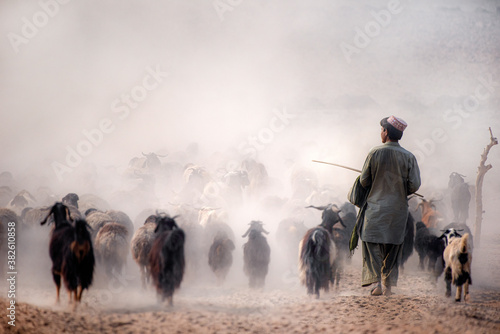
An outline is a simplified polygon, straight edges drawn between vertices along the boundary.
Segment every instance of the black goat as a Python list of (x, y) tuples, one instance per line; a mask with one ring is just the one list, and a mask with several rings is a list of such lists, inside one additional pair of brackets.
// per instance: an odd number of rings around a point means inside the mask
[(83, 220), (78, 220), (75, 222), (74, 233), (74, 241), (72, 241), (69, 247), (70, 251), (64, 258), (62, 269), (63, 276), (67, 290), (74, 293), (75, 301), (80, 303), (83, 290), (89, 288), (92, 283), (95, 261), (91, 237), (88, 229), (89, 225)]
[[(319, 210), (323, 210), (322, 215), (322, 223), (318, 226), (331, 226), (328, 231), (335, 247), (334, 258), (333, 262), (330, 266), (332, 271), (331, 279), (331, 283), (338, 286), (340, 278), (340, 274), (348, 257), (349, 251), (349, 243), (351, 234), (355, 224), (355, 218), (350, 215), (346, 215), (350, 224), (346, 226), (346, 225), (339, 215), (341, 211), (335, 204), (329, 204), (326, 206), (317, 207), (313, 206), (309, 206), (306, 208), (315, 208)], [(340, 226), (335, 227), (333, 226), (340, 222)], [(319, 290), (318, 295), (319, 297)]]
[(339, 222), (343, 225), (342, 221), (339, 215), (340, 210), (335, 205), (331, 205), (323, 211), (323, 220), (321, 224), (314, 228), (308, 230), (299, 245), (299, 268), (301, 283), (307, 287), (307, 293), (310, 295), (315, 294), (318, 299), (320, 294), (320, 289), (329, 290), (329, 284), (334, 282), (334, 278), (336, 270), (334, 267), (334, 261), (336, 253), (335, 246), (332, 238), (333, 226)]
[(270, 248), (265, 237), (261, 233), (269, 234), (269, 232), (265, 231), (261, 221), (252, 221), (249, 228), (242, 237), (244, 238), (248, 236), (248, 241), (243, 245), (244, 257), (244, 272), (249, 278), (249, 284), (250, 288), (263, 288), (265, 284), (265, 277), (267, 276), (270, 259)]
[(178, 227), (175, 221), (175, 217), (171, 217), (164, 215), (158, 218), (155, 232), (156, 236), (149, 255), (149, 259), (151, 275), (159, 296), (162, 302), (167, 299), (170, 306), (173, 305), (173, 294), (175, 290), (179, 288), (184, 274), (185, 266), (184, 248), (185, 236), (183, 230)]
[(217, 277), (218, 284), (222, 284), (224, 281), (227, 274), (228, 273), (233, 261), (232, 253), (235, 248), (234, 242), (230, 239), (225, 231), (220, 230), (216, 235), (211, 246), (210, 247), (208, 257), (208, 263), (211, 269)]
[(49, 254), (52, 261), (52, 270), (53, 279), (56, 285), (57, 293), (57, 297), (56, 301), (59, 302), (61, 282), (61, 277), (63, 258), (63, 249), (68, 248), (70, 243), (73, 241), (73, 227), (66, 218), (69, 216), (69, 210), (64, 204), (57, 202), (52, 207), (44, 220), (39, 224), (44, 225), (51, 216), (53, 216), (54, 225), (55, 224), (49, 244)]
[(419, 256), (419, 268), (424, 271), (425, 265), (425, 261), (428, 257), (428, 263), (427, 270), (431, 272), (436, 279), (440, 276), (443, 270), (443, 252), (446, 246), (446, 240), (444, 235), (438, 236), (432, 234), (422, 221), (416, 223), (416, 231), (414, 247)]
[(41, 225), (45, 224), (50, 216), (53, 216), (55, 227), (54, 227), (49, 245), (49, 252), (52, 262), (52, 271), (53, 279), (56, 285), (57, 293), (57, 297), (56, 301), (59, 302), (61, 282), (61, 275), (69, 293), (70, 301), (73, 293), (76, 308), (76, 303), (81, 301), (81, 297), (83, 290), (88, 288), (92, 282), (95, 262), (90, 234), (88, 230), (88, 224), (83, 220), (77, 220), (74, 227), (68, 220), (69, 214), (69, 209), (63, 204), (58, 201), (51, 209), (47, 217), (41, 223)]

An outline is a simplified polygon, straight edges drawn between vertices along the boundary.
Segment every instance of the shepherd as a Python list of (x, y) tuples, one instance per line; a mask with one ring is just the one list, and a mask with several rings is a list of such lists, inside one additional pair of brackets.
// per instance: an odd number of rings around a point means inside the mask
[(363, 264), (362, 273), (362, 286), (376, 285), (371, 291), (371, 295), (392, 295), (391, 287), (397, 286), (398, 278), (398, 269), (402, 254), (407, 219), (409, 214), (407, 196), (417, 191), (421, 184), (420, 173), (416, 158), (413, 154), (400, 146), (399, 142), (407, 125), (403, 119), (395, 116), (384, 117), (380, 122), (382, 145), (371, 149), (366, 159), (359, 178), (360, 185), (368, 191), (366, 201), (361, 208), (360, 214), (364, 214), (359, 229), (362, 251)]

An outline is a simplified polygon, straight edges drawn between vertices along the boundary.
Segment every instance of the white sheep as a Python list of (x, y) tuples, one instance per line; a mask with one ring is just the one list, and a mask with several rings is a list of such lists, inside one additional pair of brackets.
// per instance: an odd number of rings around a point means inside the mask
[(471, 275), (472, 249), (469, 242), (469, 232), (460, 237), (449, 238), (449, 242), (444, 251), (445, 271), (446, 293), (447, 297), (451, 296), (451, 283), (457, 286), (455, 301), (460, 303), (462, 292), (462, 285), (464, 292), (464, 301), (469, 301), (469, 284), (472, 284)]

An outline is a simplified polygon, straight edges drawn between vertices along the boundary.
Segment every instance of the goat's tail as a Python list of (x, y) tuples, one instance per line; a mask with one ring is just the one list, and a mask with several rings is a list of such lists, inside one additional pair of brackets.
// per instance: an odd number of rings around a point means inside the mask
[(322, 235), (318, 229), (314, 229), (307, 232), (307, 233), (301, 243), (300, 252), (299, 256), (302, 261), (305, 265), (309, 265), (317, 258), (321, 256), (321, 252), (323, 241)]
[(299, 267), (301, 280), (305, 285), (308, 276), (313, 279), (320, 278), (327, 274), (332, 263), (333, 262), (335, 249), (333, 244), (330, 240), (329, 233), (319, 228), (316, 228), (308, 231), (301, 242), (299, 249)]
[(463, 265), (469, 261), (469, 256), (470, 258), (469, 251), (469, 247), (468, 243), (469, 233), (465, 233), (460, 239), (459, 251), (458, 258), (459, 262)]
[(462, 237), (460, 243), (460, 252), (463, 253), (467, 253), (469, 251), (468, 247), (468, 243), (469, 233), (465, 233)]

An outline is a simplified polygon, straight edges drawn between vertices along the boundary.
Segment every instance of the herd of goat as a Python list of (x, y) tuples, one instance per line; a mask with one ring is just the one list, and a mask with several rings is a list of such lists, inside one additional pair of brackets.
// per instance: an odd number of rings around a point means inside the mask
[[(51, 274), (57, 290), (57, 302), (63, 283), (75, 308), (81, 300), (83, 291), (91, 286), (94, 279), (96, 266), (102, 268), (101, 272), (109, 278), (122, 274), (129, 254), (139, 267), (142, 286), (145, 290), (151, 285), (155, 286), (159, 300), (172, 306), (174, 292), (179, 288), (188, 271), (195, 271), (204, 261), (211, 270), (218, 285), (222, 285), (232, 266), (236, 240), (226, 212), (222, 209), (208, 207), (194, 210), (192, 206), (179, 206), (175, 216), (160, 210), (144, 210), (134, 224), (125, 212), (116, 210), (102, 210), (97, 199), (70, 193), (49, 205), (31, 207), (33, 196), (26, 191), (22, 191), (0, 209), (0, 227), (5, 228), (8, 222), (16, 222), (20, 226), (52, 225), (48, 249), (52, 263)], [(326, 291), (334, 284), (338, 287), (344, 265), (350, 261), (349, 242), (356, 220), (356, 211), (351, 204), (345, 203), (341, 206), (332, 203), (322, 206), (307, 205), (301, 208), (321, 210), (321, 219), (314, 228), (307, 227), (301, 219), (292, 215), (282, 220), (277, 227), (275, 238), (280, 252), (287, 255), (288, 264), (298, 269), (300, 280), (309, 295), (319, 296), (321, 288)], [(468, 301), (468, 286), (471, 282), (472, 235), (466, 224), (453, 223), (438, 229), (437, 223), (439, 214), (431, 202), (422, 199), (416, 208), (421, 210), (416, 220), (409, 214), (401, 264), (402, 267), (415, 250), (419, 257), (419, 268), (431, 272), (436, 281), (444, 272), (447, 296), (451, 296), (451, 284), (458, 286), (455, 301), (460, 301), (463, 287), (464, 299)], [(248, 239), (243, 246), (243, 272), (248, 278), (249, 288), (264, 288), (271, 258), (271, 248), (266, 237), (269, 233), (261, 220), (252, 220), (242, 237)], [(5, 239), (0, 238), (0, 249), (5, 250)], [(229, 196), (234, 200), (239, 200), (233, 191)], [(191, 172), (196, 179), (198, 171), (192, 168)], [(235, 177), (240, 178), (241, 174), (233, 173), (228, 178)]]

